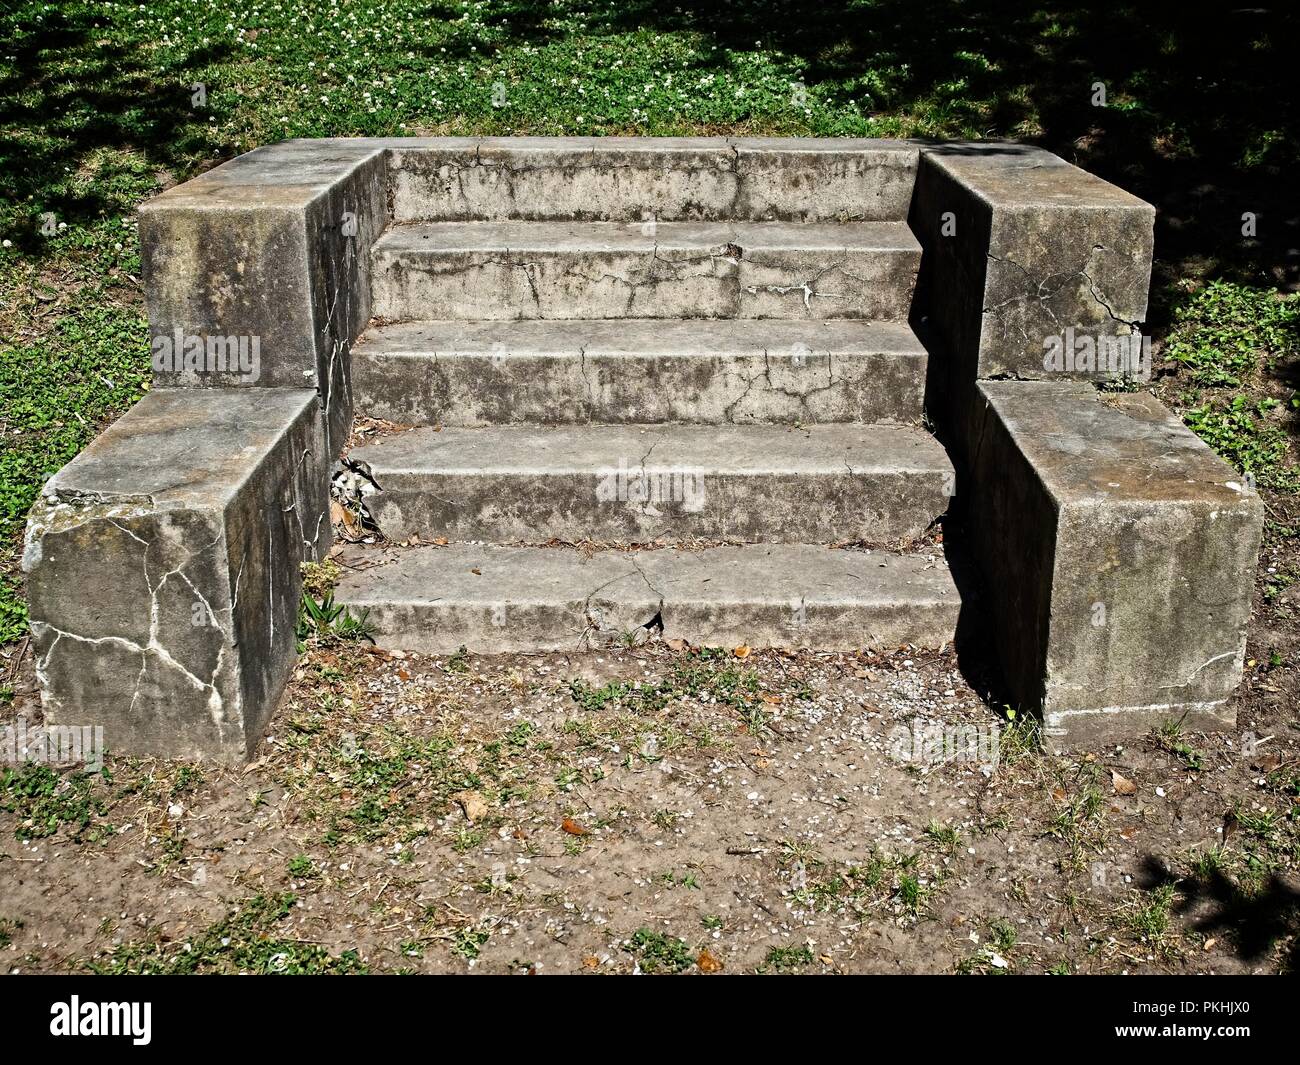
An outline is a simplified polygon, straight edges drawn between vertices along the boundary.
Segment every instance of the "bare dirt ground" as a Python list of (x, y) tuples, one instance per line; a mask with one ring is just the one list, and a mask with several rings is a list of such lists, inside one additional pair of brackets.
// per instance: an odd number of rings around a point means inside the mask
[[(1246, 679), (1237, 697), (1239, 728), (1229, 735), (1160, 732), (1125, 746), (1052, 757), (1039, 751), (1032, 723), (1008, 722), (982, 698), (980, 652), (865, 655), (695, 650), (666, 644), (579, 654), (436, 657), (388, 654), (353, 642), (310, 646), (253, 764), (242, 770), (111, 758), (102, 777), (30, 769), (11, 773), (0, 796), (0, 957), (5, 971), (382, 972), (1276, 972), (1295, 968), (1300, 914), (1296, 872), (1300, 851), (1300, 733), (1292, 652), (1299, 585), (1277, 588), (1265, 557)], [(905, 760), (904, 742), (926, 721), (999, 739), (999, 760)], [(30, 660), (10, 659), (19, 695), (9, 712), (34, 715)]]

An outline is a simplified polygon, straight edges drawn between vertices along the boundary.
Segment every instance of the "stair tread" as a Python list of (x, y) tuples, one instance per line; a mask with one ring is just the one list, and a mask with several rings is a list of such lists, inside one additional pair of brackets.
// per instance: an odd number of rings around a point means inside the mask
[(946, 562), (941, 556), (841, 549), (805, 544), (752, 544), (688, 550), (671, 548), (630, 552), (609, 549), (588, 554), (572, 548), (457, 544), (439, 548), (368, 548), (354, 554), (368, 564), (346, 569), (336, 589), (336, 601), (360, 607), (382, 603), (450, 603), (454, 602), (540, 604), (598, 595), (672, 603), (689, 597), (721, 604), (755, 602), (834, 604), (958, 603), (959, 595)]
[(657, 222), (651, 227), (639, 222), (507, 221), (434, 222), (391, 226), (374, 245), (374, 256), (459, 252), (561, 253), (579, 251), (650, 252), (654, 250), (709, 250), (732, 244), (744, 251), (872, 251), (920, 254), (920, 243), (905, 222)]
[(524, 425), (471, 427), (419, 428), (385, 437), (351, 450), (352, 459), (367, 463), (382, 487), (385, 474), (453, 473), (558, 475), (609, 468), (624, 459), (629, 468), (655, 470), (683, 468), (718, 474), (848, 472), (857, 475), (909, 472), (946, 474), (953, 468), (942, 446), (924, 430), (908, 426), (843, 424), (822, 424), (795, 430), (780, 425), (587, 425), (544, 427)]
[(862, 352), (925, 355), (925, 348), (907, 323), (893, 320), (665, 319), (528, 319), (520, 320), (418, 320), (373, 326), (363, 335), (355, 351), (370, 356), (409, 356), (442, 353), (500, 355), (521, 352), (533, 354), (626, 354), (631, 355), (789, 353), (798, 346), (806, 346), (811, 353), (853, 354)]

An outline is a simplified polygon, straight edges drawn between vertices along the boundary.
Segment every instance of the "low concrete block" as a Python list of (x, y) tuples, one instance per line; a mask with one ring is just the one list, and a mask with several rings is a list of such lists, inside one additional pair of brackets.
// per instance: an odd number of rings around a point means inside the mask
[(1234, 713), (1226, 701), (1240, 678), (1263, 513), (1262, 503), (1235, 472), (1148, 394), (1101, 394), (1085, 383), (981, 381), (968, 427), (969, 483), (960, 486), (974, 549), (987, 583), (999, 650), (1011, 694), (1023, 707), (1042, 709), (1047, 742), (1055, 748), (1116, 742), (1173, 719), (1194, 727), (1229, 727)]
[(315, 391), (244, 388), (220, 390), (154, 390), (48, 482), (29, 518), (24, 555), (31, 629), (46, 721), (54, 724), (103, 726), (106, 746), (117, 753), (241, 761), (251, 752), (283, 689), (296, 656), (295, 626), (301, 586), (300, 561), (318, 557), (330, 544), (324, 429)]
[(330, 448), (341, 449), (350, 429), (352, 411), (348, 352), (370, 318), (370, 246), (388, 222), (384, 142), (361, 140), (295, 140), (259, 148), (161, 194), (140, 208), (140, 239), (156, 381), (159, 386), (315, 388), (325, 409)]

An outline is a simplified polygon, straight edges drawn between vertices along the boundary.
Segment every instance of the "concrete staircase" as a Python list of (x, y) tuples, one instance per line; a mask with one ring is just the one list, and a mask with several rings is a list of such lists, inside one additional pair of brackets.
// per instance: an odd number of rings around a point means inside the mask
[[(140, 238), (155, 377), (150, 393), (46, 484), (29, 517), (24, 554), (32, 638), (46, 724), (100, 725), (112, 751), (240, 762), (253, 754), (295, 666), (303, 565), (331, 551), (331, 491), (364, 508), (384, 536), (348, 548), (336, 601), (367, 612), (381, 644), (440, 652), (594, 648), (662, 636), (695, 644), (847, 648), (942, 645), (970, 622), (986, 629), (1002, 675), (998, 700), (1040, 715), (1053, 748), (1124, 742), (1173, 719), (1188, 728), (1233, 726), (1264, 508), (1253, 488), (1148, 393), (1096, 386), (1150, 374), (1138, 356), (1150, 282), (1154, 208), (1040, 148), (1012, 143), (710, 138), (430, 138), (299, 140), (264, 146), (164, 192), (140, 210)], [(961, 595), (946, 559), (961, 528)]]
[(371, 326), (352, 351), (355, 413), (416, 427), (351, 449), (375, 483), (365, 505), (388, 541), (446, 546), (362, 549), (338, 589), (337, 600), (367, 613), (381, 645), (424, 650), (573, 648), (646, 638), (648, 631), (695, 642), (847, 648), (942, 644), (952, 639), (960, 602), (939, 545), (913, 546), (947, 512), (956, 479), (947, 453), (921, 423), (927, 353), (907, 323), (921, 256), (899, 189), (915, 164), (910, 147), (839, 141), (817, 149), (764, 141), (760, 166), (704, 166), (684, 141), (632, 155), (616, 139), (574, 155), (527, 142), (476, 152), (406, 150), (392, 158), (393, 222), (371, 248)]

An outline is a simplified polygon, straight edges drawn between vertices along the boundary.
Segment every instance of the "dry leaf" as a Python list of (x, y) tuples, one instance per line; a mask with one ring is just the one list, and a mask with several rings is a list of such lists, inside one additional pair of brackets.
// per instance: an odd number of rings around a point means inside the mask
[(451, 796), (452, 800), (460, 806), (467, 820), (472, 824), (480, 820), (488, 814), (489, 808), (486, 802), (478, 792), (470, 791), (460, 791)]
[(1059, 803), (1065, 803), (1067, 799), (1067, 794), (1064, 789), (1060, 787), (1053, 788), (1052, 795), (1053, 799)]
[(600, 959), (595, 956), (589, 955), (583, 958), (582, 963), (585, 967), (593, 970), (598, 968), (600, 964)]
[(398, 669), (397, 673), (398, 679), (405, 682), (410, 680), (410, 675), (408, 671), (404, 669)]
[(684, 650), (689, 646), (687, 641), (683, 639), (671, 639), (666, 641), (665, 642), (666, 646), (673, 651), (680, 651)]
[(470, 572), (475, 575), (481, 575), (481, 569), (477, 568), (472, 568)]
[(564, 817), (561, 828), (567, 833), (572, 835), (581, 837), (590, 835), (590, 831), (582, 825), (570, 817)]
[(714, 973), (723, 970), (723, 963), (717, 956), (712, 953), (708, 947), (704, 947), (701, 951), (697, 959), (697, 964), (701, 972), (708, 973)]
[(440, 546), (447, 546), (449, 542), (448, 537), (437, 537), (431, 542), (435, 545)]
[(1132, 795), (1136, 793), (1137, 788), (1135, 784), (1116, 771), (1112, 769), (1112, 783), (1114, 791), (1118, 794), (1123, 795)]
[(735, 657), (743, 659), (749, 656), (750, 652), (749, 646), (742, 644), (734, 649), (734, 653)]

